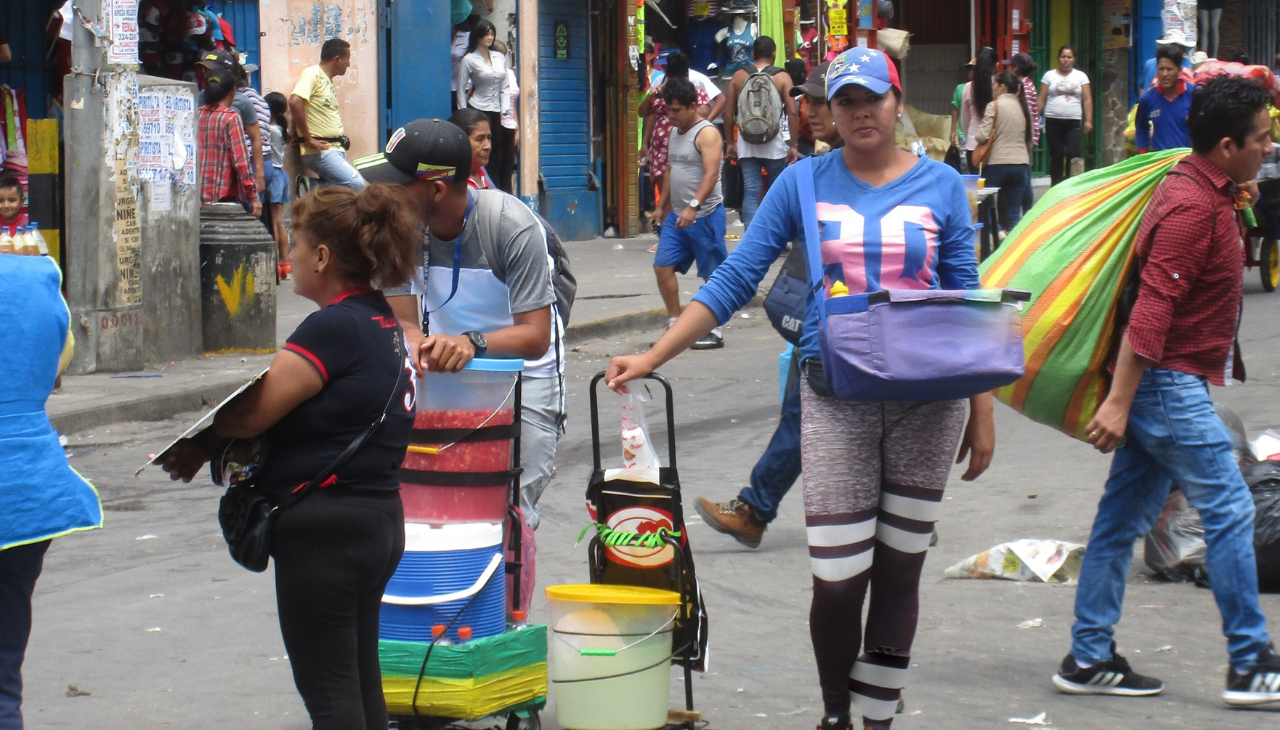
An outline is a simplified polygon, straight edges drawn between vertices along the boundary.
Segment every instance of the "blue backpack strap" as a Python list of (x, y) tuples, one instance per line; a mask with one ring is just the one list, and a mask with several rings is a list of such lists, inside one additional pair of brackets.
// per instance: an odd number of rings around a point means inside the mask
[(475, 196), (469, 192), (469, 199), (461, 227), (455, 241), (453, 256), (451, 291), (446, 300), (433, 310), (425, 311), (425, 296), (423, 302), (424, 308), (423, 323), (426, 323), (428, 315), (439, 311), (452, 300), (458, 291), (460, 280), (460, 264), (462, 253), (462, 241), (467, 222), (476, 204)]
[(803, 223), (809, 285), (815, 296), (821, 314), (824, 297), (821, 292), (823, 269), (821, 262), (821, 249), (818, 222), (816, 212), (816, 196), (813, 178), (813, 157), (806, 157), (795, 164), (796, 170), (797, 190)]

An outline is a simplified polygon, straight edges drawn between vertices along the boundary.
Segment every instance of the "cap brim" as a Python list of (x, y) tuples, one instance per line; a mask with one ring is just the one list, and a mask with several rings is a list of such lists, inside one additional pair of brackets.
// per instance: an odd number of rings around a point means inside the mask
[(416, 177), (400, 170), (391, 164), (385, 153), (380, 153), (355, 160), (353, 165), (368, 183), (383, 183), (399, 185), (407, 185), (415, 181)]
[(807, 82), (804, 84), (793, 86), (789, 93), (794, 98), (799, 97), (803, 95), (807, 95), (820, 98), (824, 96), (824, 85), (812, 84)]
[(259, 66), (255, 64), (243, 64), (242, 67), (247, 73), (251, 74), (256, 72), (260, 70)]
[(874, 93), (879, 94), (887, 93), (893, 86), (889, 82), (862, 76), (856, 76), (833, 81), (828, 78), (827, 89), (827, 100), (833, 99), (840, 90), (847, 86), (853, 85), (862, 86)]

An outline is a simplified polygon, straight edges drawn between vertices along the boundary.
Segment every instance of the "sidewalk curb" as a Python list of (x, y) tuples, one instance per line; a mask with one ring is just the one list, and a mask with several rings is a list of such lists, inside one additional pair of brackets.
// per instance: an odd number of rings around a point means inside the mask
[[(180, 386), (174, 391), (141, 395), (133, 398), (58, 410), (48, 414), (52, 425), (60, 434), (72, 434), (115, 423), (130, 421), (158, 421), (170, 418), (177, 414), (205, 410), (219, 403), (244, 383), (247, 378), (242, 372), (232, 377), (210, 377), (194, 385)], [(652, 309), (574, 325), (567, 328), (564, 342), (571, 347), (590, 340), (611, 337), (637, 331), (665, 327), (668, 313), (662, 309)], [(757, 294), (742, 311), (762, 306), (764, 297)]]
[(71, 434), (114, 423), (130, 421), (158, 421), (170, 418), (177, 414), (205, 410), (220, 402), (245, 383), (247, 378), (238, 373), (234, 380), (229, 378), (224, 381), (216, 379), (193, 386), (183, 387), (173, 392), (157, 393), (121, 401), (64, 410), (48, 414), (53, 427), (61, 434)]
[[(641, 312), (635, 312), (577, 325), (571, 325), (566, 329), (565, 343), (572, 346), (594, 339), (599, 339), (635, 331), (665, 327), (668, 317), (666, 310), (660, 309), (654, 309)], [(762, 307), (765, 296), (757, 294), (738, 312), (743, 312)]]

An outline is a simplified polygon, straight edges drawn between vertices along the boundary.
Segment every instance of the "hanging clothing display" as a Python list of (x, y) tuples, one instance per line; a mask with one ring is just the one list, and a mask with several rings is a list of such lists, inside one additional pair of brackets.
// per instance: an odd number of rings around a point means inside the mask
[[(759, 27), (761, 36), (773, 39), (778, 49), (784, 49), (786, 45), (786, 38), (783, 17), (782, 0), (760, 0), (760, 16)], [(785, 53), (778, 54), (785, 58)]]

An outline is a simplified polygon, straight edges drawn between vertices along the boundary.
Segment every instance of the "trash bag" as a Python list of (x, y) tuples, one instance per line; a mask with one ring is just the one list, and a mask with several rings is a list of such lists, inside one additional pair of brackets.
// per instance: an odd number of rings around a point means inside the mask
[(1259, 590), (1263, 592), (1280, 592), (1280, 462), (1265, 461), (1253, 465), (1244, 471), (1245, 479), (1251, 490), (1255, 508), (1255, 529), (1254, 542), (1258, 574)]
[(1176, 582), (1202, 581), (1206, 575), (1204, 529), (1197, 511), (1190, 505), (1183, 492), (1175, 486), (1168, 497), (1159, 519), (1144, 541), (1144, 563), (1161, 579)]
[(1118, 342), (1122, 295), (1133, 272), (1134, 242), (1141, 218), (1153, 193), (1168, 171), (1190, 152), (1186, 148), (1146, 154), (1073, 177), (1051, 188), (1022, 220), (996, 252), (980, 266), (983, 288), (1028, 290), (1033, 294), (1022, 323), (1027, 367), (1023, 378), (997, 391), (999, 399), (1033, 420), (1053, 427), (1081, 440), (1087, 440), (1085, 428), (1106, 396), (1109, 387), (1108, 358)]

